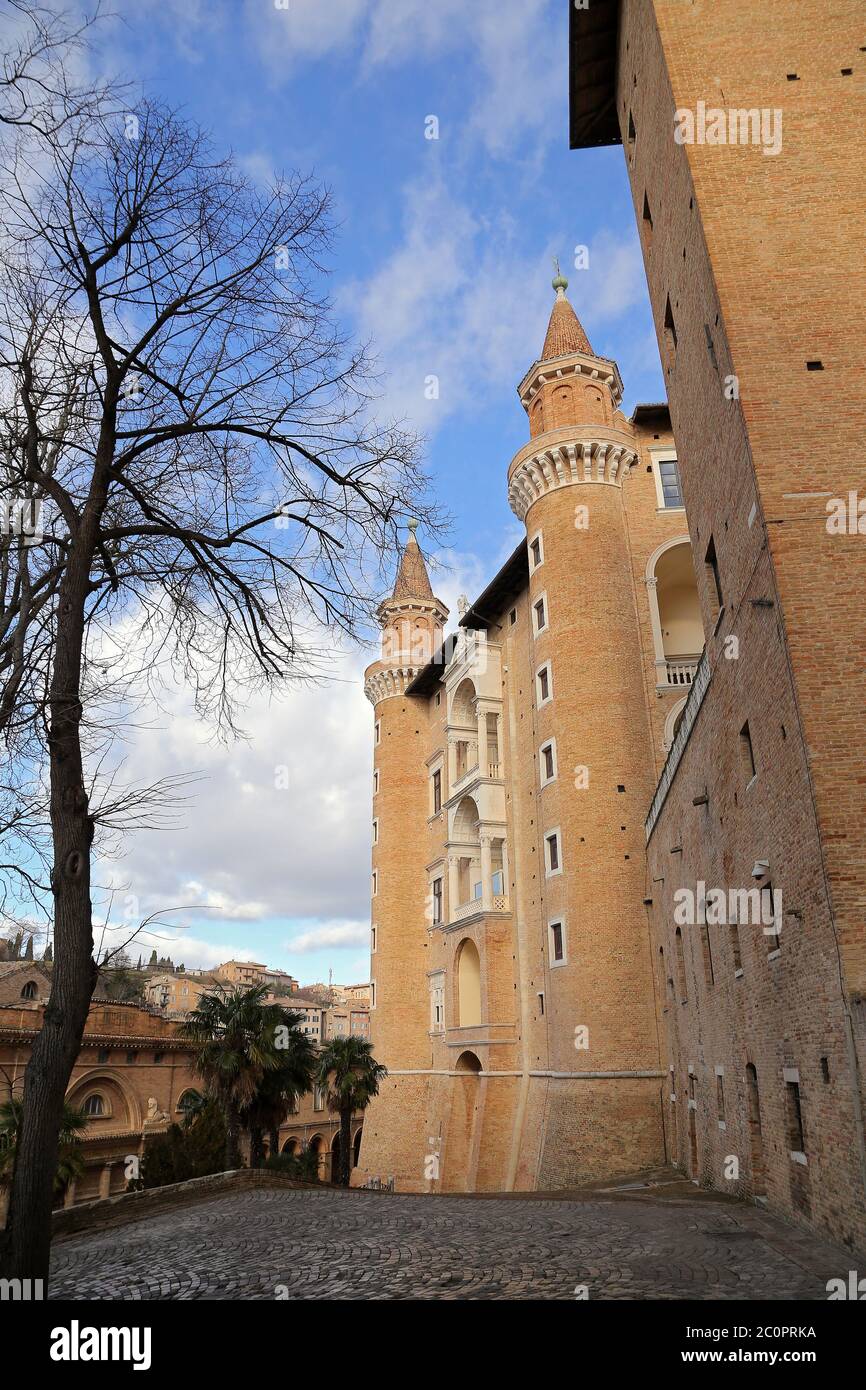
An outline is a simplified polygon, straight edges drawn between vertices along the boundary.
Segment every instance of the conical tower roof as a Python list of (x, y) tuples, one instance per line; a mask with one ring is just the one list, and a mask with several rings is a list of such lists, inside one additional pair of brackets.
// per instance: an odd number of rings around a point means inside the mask
[(409, 525), (410, 534), (402, 556), (393, 591), (392, 600), (417, 599), (433, 599), (433, 593), (425, 563), (415, 537), (415, 532), (418, 523), (410, 520)]
[(593, 355), (592, 349), (587, 336), (573, 308), (564, 294), (569, 282), (558, 272), (552, 283), (557, 295), (551, 313), (540, 361), (544, 361), (578, 352)]

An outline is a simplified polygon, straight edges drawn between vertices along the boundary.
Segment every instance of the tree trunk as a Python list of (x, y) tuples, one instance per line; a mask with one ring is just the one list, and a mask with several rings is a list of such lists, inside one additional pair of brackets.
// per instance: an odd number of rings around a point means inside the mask
[(350, 1180), (351, 1119), (352, 1115), (351, 1109), (345, 1108), (340, 1111), (340, 1175), (339, 1180), (341, 1185), (348, 1187)]
[(241, 1160), (239, 1146), (239, 1137), (240, 1125), (238, 1112), (234, 1104), (228, 1103), (225, 1112), (226, 1132), (225, 1155), (225, 1171), (233, 1171), (241, 1166)]
[(253, 1170), (263, 1168), (264, 1158), (263, 1129), (257, 1124), (250, 1127), (250, 1166)]
[(279, 1153), (279, 1135), (277, 1127), (270, 1127), (268, 1131), (269, 1144), (270, 1148), (270, 1156), (273, 1157)]
[(16, 1151), (8, 1216), (0, 1266), (5, 1277), (48, 1279), (54, 1180), (58, 1157), (60, 1124), (66, 1090), (79, 1048), (98, 972), (92, 957), (92, 908), (90, 896), (90, 857), (93, 829), (84, 779), (80, 740), (81, 706), (79, 692), (85, 606), (89, 583), (89, 550), (86, 544), (72, 549), (60, 591), (55, 653), (49, 700), (50, 815), (54, 854), (51, 883), (54, 900), (54, 962), (49, 1000), (25, 1073), (23, 1118)]

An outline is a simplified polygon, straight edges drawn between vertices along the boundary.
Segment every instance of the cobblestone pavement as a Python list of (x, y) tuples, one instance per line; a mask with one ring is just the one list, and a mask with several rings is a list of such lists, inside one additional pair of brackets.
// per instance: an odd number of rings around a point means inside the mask
[(615, 1197), (596, 1191), (565, 1198), (425, 1196), (262, 1188), (214, 1196), (125, 1225), (71, 1237), (54, 1244), (51, 1298), (80, 1300), (239, 1299), (574, 1299), (577, 1286), (586, 1285), (590, 1299), (826, 1299), (826, 1279), (846, 1275), (852, 1256), (781, 1223), (755, 1207), (697, 1197), (674, 1201), (621, 1190)]

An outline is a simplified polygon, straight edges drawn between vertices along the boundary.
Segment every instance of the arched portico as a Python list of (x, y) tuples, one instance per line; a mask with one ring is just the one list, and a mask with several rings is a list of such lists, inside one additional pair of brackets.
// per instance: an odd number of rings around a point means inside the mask
[(686, 533), (660, 544), (649, 557), (645, 574), (655, 657), (656, 685), (660, 689), (690, 686), (704, 645), (704, 636), (690, 538)]

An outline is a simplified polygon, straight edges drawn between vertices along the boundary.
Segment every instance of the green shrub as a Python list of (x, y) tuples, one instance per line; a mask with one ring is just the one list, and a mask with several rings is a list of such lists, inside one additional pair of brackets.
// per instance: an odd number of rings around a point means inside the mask
[(315, 1153), (308, 1149), (296, 1155), (281, 1153), (270, 1156), (266, 1161), (265, 1168), (282, 1174), (299, 1181), (314, 1182), (318, 1177), (318, 1158)]
[(224, 1171), (225, 1137), (225, 1123), (219, 1106), (213, 1100), (208, 1100), (181, 1125), (172, 1124), (166, 1132), (146, 1138), (140, 1186), (148, 1189)]

